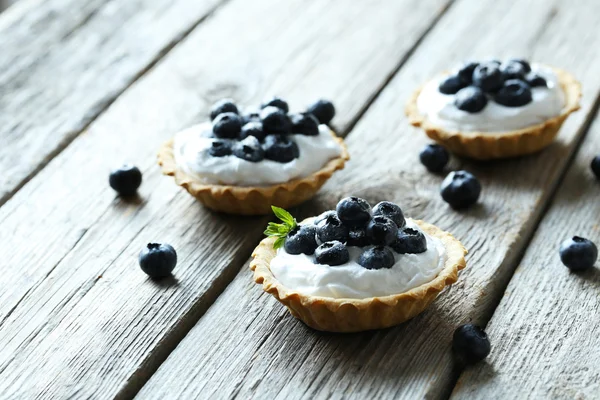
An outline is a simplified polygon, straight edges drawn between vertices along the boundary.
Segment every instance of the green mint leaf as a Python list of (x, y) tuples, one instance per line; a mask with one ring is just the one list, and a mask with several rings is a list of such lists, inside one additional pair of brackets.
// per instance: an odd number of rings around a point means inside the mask
[(295, 219), (290, 213), (283, 209), (272, 205), (272, 209), (277, 218), (278, 218), (293, 229), (297, 226), (297, 223)]
[(278, 248), (282, 247), (285, 241), (285, 236), (283, 237), (278, 237), (274, 243), (273, 247), (274, 249), (278, 249)]

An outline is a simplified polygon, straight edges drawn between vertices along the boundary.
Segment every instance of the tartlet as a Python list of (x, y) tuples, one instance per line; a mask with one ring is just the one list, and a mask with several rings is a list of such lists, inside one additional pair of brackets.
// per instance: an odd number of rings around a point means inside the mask
[(418, 100), (425, 85), (416, 90), (410, 98), (405, 109), (406, 114), (411, 124), (424, 130), (428, 136), (454, 153), (476, 159), (483, 160), (505, 158), (530, 154), (541, 150), (550, 144), (556, 137), (563, 123), (569, 115), (580, 108), (581, 88), (580, 83), (567, 71), (557, 68), (545, 66), (538, 64), (554, 72), (564, 96), (564, 106), (559, 113), (538, 123), (516, 129), (510, 129), (499, 131), (469, 131), (458, 129), (448, 129), (432, 122), (419, 109)]
[[(461, 243), (450, 234), (432, 225), (422, 221), (412, 220), (426, 234), (441, 241), (446, 251), (445, 261), (442, 268), (433, 279), (409, 290), (389, 295), (360, 298), (341, 298), (310, 295), (287, 287), (276, 277), (271, 269), (271, 261), (276, 257), (277, 251), (274, 247), (276, 237), (268, 237), (261, 241), (254, 251), (250, 268), (254, 273), (255, 282), (262, 285), (263, 290), (272, 295), (287, 308), (292, 315), (314, 329), (333, 332), (353, 332), (385, 328), (397, 325), (414, 317), (427, 308), (443, 289), (457, 281), (459, 271), (466, 267), (465, 256), (467, 252)], [(312, 223), (313, 217), (301, 222), (306, 225)]]

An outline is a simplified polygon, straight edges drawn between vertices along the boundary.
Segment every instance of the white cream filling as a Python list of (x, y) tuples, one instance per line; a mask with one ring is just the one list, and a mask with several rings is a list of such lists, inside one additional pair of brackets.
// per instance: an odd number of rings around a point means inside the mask
[(340, 156), (342, 152), (341, 146), (334, 138), (330, 129), (325, 125), (319, 125), (319, 135), (311, 136), (296, 134), (291, 136), (298, 146), (300, 156), (287, 164), (265, 159), (259, 162), (251, 162), (232, 155), (221, 157), (213, 157), (208, 152), (214, 139), (207, 137), (206, 133), (213, 129), (209, 122), (193, 126), (175, 135), (174, 144), (174, 153), (177, 166), (186, 173), (204, 183), (237, 185), (241, 186), (266, 185), (281, 183), (297, 178), (305, 177), (319, 170), (330, 160)]
[(564, 94), (556, 75), (551, 68), (537, 64), (531, 64), (532, 72), (537, 73), (547, 81), (547, 87), (536, 87), (532, 88), (533, 101), (522, 107), (507, 107), (499, 104), (490, 99), (483, 111), (472, 113), (460, 110), (454, 105), (454, 95), (446, 95), (438, 91), (439, 84), (449, 75), (444, 75), (432, 80), (425, 85), (417, 100), (417, 105), (420, 113), (424, 115), (434, 125), (450, 130), (464, 132), (502, 132), (519, 129), (541, 123), (548, 119), (559, 115), (565, 106)]
[[(364, 248), (354, 247), (348, 247), (350, 259), (347, 263), (337, 266), (332, 266), (315, 263), (314, 255), (293, 255), (288, 253), (282, 248), (278, 249), (277, 254), (270, 263), (270, 270), (278, 281), (288, 288), (305, 295), (339, 298), (346, 298), (359, 299), (384, 296), (402, 293), (429, 282), (435, 278), (444, 267), (446, 259), (446, 251), (442, 242), (438, 239), (424, 233), (427, 241), (427, 249), (424, 253), (416, 254), (399, 254), (393, 251), (396, 262), (391, 269), (369, 270), (359, 265), (357, 261)], [(406, 219), (407, 226), (421, 230), (412, 219)]]

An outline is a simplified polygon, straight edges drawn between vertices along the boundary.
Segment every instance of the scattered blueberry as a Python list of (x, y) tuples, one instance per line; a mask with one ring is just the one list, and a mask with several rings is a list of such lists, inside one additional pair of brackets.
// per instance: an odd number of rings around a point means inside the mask
[(278, 97), (274, 97), (266, 101), (261, 105), (261, 109), (263, 109), (270, 106), (280, 108), (286, 115), (289, 111), (289, 107), (287, 102), (282, 99)]
[(575, 236), (570, 239), (565, 240), (561, 245), (559, 251), (561, 260), (563, 264), (573, 271), (581, 271), (593, 267), (598, 257), (598, 250), (595, 244), (590, 240), (577, 236)]
[(308, 113), (290, 114), (290, 118), (292, 126), (292, 133), (297, 134), (302, 134), (311, 136), (315, 136), (319, 134), (319, 122), (314, 115)]
[(453, 345), (452, 345), (454, 352), (459, 359), (466, 364), (473, 364), (484, 359), (490, 353), (491, 347), (488, 337), (484, 330), (477, 326), (472, 324), (465, 324), (456, 329), (453, 336)]
[(337, 215), (335, 211), (333, 210), (329, 210), (322, 213), (314, 219), (313, 223), (315, 224), (313, 225), (318, 225), (320, 222), (324, 220), (328, 217), (333, 215), (333, 216), (337, 217)]
[(471, 113), (475, 113), (481, 111), (487, 104), (487, 97), (480, 88), (473, 86), (469, 86), (462, 89), (456, 93), (454, 101), (455, 106), (459, 109)]
[(222, 99), (214, 104), (211, 109), (210, 116), (213, 121), (219, 114), (231, 112), (230, 113), (238, 114), (239, 113), (238, 109), (233, 100), (229, 99)]
[(532, 93), (528, 84), (523, 81), (516, 79), (512, 79), (504, 82), (503, 87), (494, 95), (494, 101), (502, 105), (509, 107), (519, 107), (527, 104), (532, 101)]
[(311, 113), (316, 117), (320, 124), (328, 124), (332, 120), (335, 115), (335, 107), (331, 102), (327, 100), (322, 99), (309, 106), (307, 112)]
[(346, 226), (353, 227), (360, 227), (365, 225), (371, 219), (371, 208), (368, 202), (364, 199), (352, 196), (353, 197), (346, 197), (339, 201), (336, 207), (337, 214), (339, 218)]
[(130, 164), (126, 164), (121, 167), (112, 171), (109, 176), (109, 185), (122, 196), (126, 197), (134, 195), (141, 184), (142, 180), (142, 175), (140, 170), (136, 167)]
[(406, 222), (402, 211), (400, 207), (394, 203), (387, 201), (382, 201), (376, 205), (373, 209), (373, 215), (377, 216), (381, 215), (390, 219), (395, 223), (398, 228), (404, 227)]
[(279, 108), (272, 106), (267, 106), (261, 110), (260, 115), (263, 126), (263, 128), (266, 133), (281, 134), (285, 134), (290, 133), (291, 129), (291, 123), (287, 115), (284, 111)]
[(249, 136), (254, 136), (260, 141), (264, 140), (266, 135), (263, 129), (262, 123), (259, 121), (250, 121), (243, 125), (239, 137), (241, 141)]
[(347, 242), (346, 241), (347, 246), (364, 247), (370, 244), (370, 242), (366, 234), (365, 229), (359, 228), (350, 229)]
[(299, 157), (299, 149), (296, 143), (287, 135), (268, 135), (265, 139), (265, 143), (263, 147), (265, 151), (265, 158), (282, 163), (287, 163)]
[(395, 241), (391, 245), (392, 249), (398, 253), (403, 254), (417, 254), (425, 252), (427, 249), (427, 243), (424, 234), (419, 230), (406, 227), (398, 231)]
[(381, 246), (377, 246), (365, 250), (360, 256), (358, 262), (361, 266), (367, 269), (374, 269), (376, 270), (385, 268), (387, 269), (391, 268), (395, 263), (394, 255), (390, 249), (386, 247)]
[(467, 86), (469, 82), (465, 82), (463, 79), (456, 75), (452, 75), (443, 80), (440, 84), (438, 88), (439, 92), (449, 95), (457, 93), (461, 89)]
[(242, 121), (240, 117), (236, 114), (231, 112), (226, 112), (218, 115), (213, 121), (213, 132), (216, 137), (221, 138), (227, 138), (232, 139), (236, 138), (239, 134), (241, 130), (242, 125)]
[(471, 84), (472, 82), (473, 73), (475, 69), (479, 64), (478, 62), (467, 62), (459, 69), (458, 74), (457, 74), (461, 81), (465, 83), (465, 86)]
[(348, 238), (349, 232), (348, 228), (342, 223), (336, 214), (328, 214), (324, 219), (319, 222), (316, 226), (317, 231), (316, 236), (319, 242), (323, 243), (331, 241), (338, 241), (343, 243), (347, 242)]
[(493, 92), (499, 89), (502, 85), (503, 81), (503, 77), (499, 67), (496, 63), (491, 62), (487, 62), (478, 65), (474, 70), (472, 79), (473, 85), (478, 87), (485, 92)]
[(429, 171), (434, 172), (441, 172), (449, 161), (449, 154), (447, 150), (443, 147), (437, 144), (429, 144), (422, 150), (419, 156), (421, 162)]
[(241, 141), (235, 143), (233, 147), (233, 155), (244, 160), (252, 162), (258, 162), (264, 159), (265, 153), (260, 143), (257, 138), (253, 136), (250, 136), (245, 139)]
[(526, 83), (531, 87), (547, 87), (547, 81), (541, 76), (537, 74), (531, 73), (526, 77)]
[(441, 194), (443, 199), (452, 207), (456, 209), (464, 208), (476, 203), (481, 193), (481, 185), (475, 176), (468, 172), (460, 170), (462, 171), (452, 171), (443, 181), (441, 187)]
[(500, 66), (500, 70), (502, 74), (503, 79), (505, 80), (518, 79), (523, 80), (528, 71), (527, 71), (525, 66), (520, 61), (511, 60), (505, 63)]
[(177, 254), (175, 250), (171, 245), (167, 244), (150, 243), (140, 251), (138, 259), (141, 270), (151, 277), (156, 278), (169, 276), (175, 267), (177, 262)]
[(322, 244), (316, 248), (315, 252), (315, 256), (317, 263), (322, 264), (326, 264), (331, 266), (335, 266), (344, 264), (349, 261), (350, 256), (347, 247), (342, 243), (338, 241), (329, 241)]
[(367, 225), (366, 230), (366, 234), (371, 244), (384, 246), (392, 244), (397, 237), (398, 227), (391, 219), (381, 215), (377, 215), (372, 217), (372, 218)]
[(600, 179), (600, 155), (598, 155), (594, 157), (591, 163), (591, 168), (597, 179)]
[(218, 139), (212, 141), (211, 146), (208, 150), (209, 154), (214, 157), (222, 157), (227, 156), (232, 154), (232, 142), (226, 139)]
[(292, 254), (299, 254), (303, 253), (309, 255), (314, 254), (317, 244), (315, 236), (316, 234), (316, 227), (313, 225), (299, 225), (288, 234), (284, 243), (284, 247), (287, 253)]

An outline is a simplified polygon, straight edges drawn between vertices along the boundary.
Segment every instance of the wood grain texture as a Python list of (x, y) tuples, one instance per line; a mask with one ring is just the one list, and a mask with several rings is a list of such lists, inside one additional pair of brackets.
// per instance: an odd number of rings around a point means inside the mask
[(142, 74), (216, 6), (221, 0), (192, 1), (152, 0), (61, 0), (39, 1), (23, 0), (0, 15), (0, 115), (0, 170), (4, 171), (0, 184), (0, 205), (68, 144), (125, 89)]
[[(293, 108), (300, 108), (321, 96), (331, 98), (338, 107), (337, 126), (344, 133), (402, 62), (407, 53), (444, 8), (445, 2), (437, 0), (373, 1), (356, 3), (350, 8), (345, 1), (255, 1), (236, 0), (225, 5), (172, 50), (168, 57), (129, 89), (78, 138), (0, 209), (0, 251), (7, 255), (0, 279), (0, 299), (0, 392), (6, 397), (129, 397), (133, 394), (235, 275), (260, 238), (267, 219), (228, 217), (207, 212), (169, 178), (161, 176), (155, 157), (159, 145), (178, 130), (205, 118), (210, 104), (224, 96), (233, 97), (246, 104), (258, 103), (262, 98), (276, 92), (289, 99)], [(146, 278), (137, 267), (137, 253), (149, 241), (170, 242), (179, 252), (179, 261), (174, 280), (156, 283)], [(145, 172), (138, 202), (126, 203), (117, 198), (106, 183), (109, 168), (128, 159)], [(409, 12), (416, 17), (409, 22), (402, 22)]]
[(577, 157), (560, 186), (549, 210), (546, 214), (525, 254), (487, 328), (492, 345), (492, 352), (487, 360), (465, 371), (453, 392), (452, 399), (495, 399), (524, 398), (573, 399), (599, 399), (600, 392), (600, 275), (598, 263), (594, 269), (581, 273), (571, 273), (560, 261), (558, 249), (562, 241), (574, 235), (586, 237), (598, 244), (600, 240), (598, 217), (600, 213), (600, 184), (593, 175), (590, 166), (592, 158), (600, 152), (600, 119), (596, 119), (578, 153)]
[[(600, 58), (587, 50), (593, 45), (600, 45), (600, 36), (588, 30), (577, 31), (573, 26), (594, 26), (600, 23), (597, 2), (591, 0), (579, 9), (561, 2), (540, 0), (525, 2), (465, 0), (452, 6), (374, 103), (350, 134), (348, 143), (352, 158), (346, 171), (333, 178), (317, 198), (296, 212), (300, 219), (333, 207), (339, 198), (351, 194), (365, 197), (373, 203), (385, 199), (395, 201), (402, 205), (408, 216), (425, 220), (453, 233), (470, 251), (466, 268), (456, 284), (444, 293), (426, 312), (409, 322), (392, 329), (347, 335), (321, 333), (308, 329), (254, 283), (246, 266), (138, 394), (139, 399), (214, 397), (265, 398), (388, 398), (392, 399), (443, 398), (449, 395), (458, 372), (454, 366), (450, 350), (452, 333), (457, 326), (468, 321), (486, 322), (505, 288), (549, 197), (568, 161), (600, 89), (600, 79), (596, 72)], [(563, 128), (557, 142), (540, 154), (525, 158), (487, 163), (476, 163), (454, 160), (452, 168), (463, 167), (475, 173), (482, 182), (483, 192), (480, 204), (460, 214), (448, 208), (437, 192), (443, 177), (427, 174), (418, 161), (418, 152), (427, 141), (423, 133), (409, 126), (402, 112), (405, 101), (416, 87), (436, 73), (461, 60), (476, 57), (504, 57), (520, 55), (566, 68), (583, 81), (585, 99), (582, 111), (570, 118)]]

